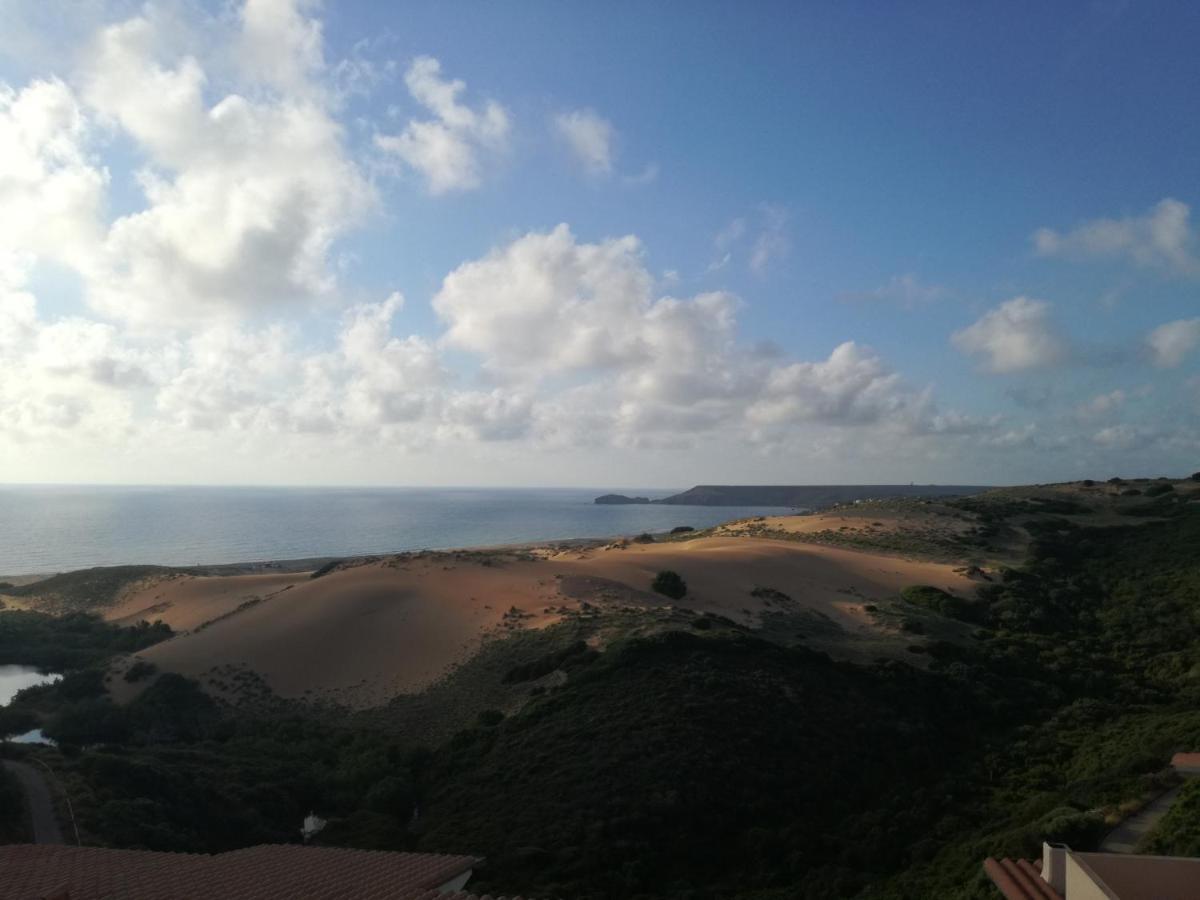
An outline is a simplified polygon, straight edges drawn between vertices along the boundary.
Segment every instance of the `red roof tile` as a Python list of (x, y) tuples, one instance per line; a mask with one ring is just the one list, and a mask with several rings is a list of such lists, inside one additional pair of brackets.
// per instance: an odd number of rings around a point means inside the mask
[(997, 859), (989, 858), (984, 863), (984, 870), (1007, 900), (1065, 900), (1062, 896), (1043, 880), (1038, 866), (1027, 860)]
[(0, 848), (0, 900), (36, 900), (64, 896), (74, 900), (178, 900), (219, 897), (252, 900), (297, 900), (341, 897), (368, 900), (420, 900), (432, 896), (440, 899), (469, 896), (437, 894), (435, 889), (477, 865), (481, 860), (472, 857), (435, 854), (386, 852), (290, 845), (263, 845), (216, 855), (185, 854), (47, 845), (13, 845)]

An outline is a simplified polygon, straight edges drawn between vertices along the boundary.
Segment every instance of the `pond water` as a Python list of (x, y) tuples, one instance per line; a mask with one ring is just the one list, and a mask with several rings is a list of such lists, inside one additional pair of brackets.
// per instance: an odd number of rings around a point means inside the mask
[(0, 706), (7, 705), (20, 690), (37, 685), (55, 682), (61, 679), (62, 675), (54, 673), (44, 673), (33, 667), (18, 665), (0, 665)]
[[(33, 667), (17, 665), (0, 665), (0, 706), (6, 706), (20, 690), (34, 686), (59, 681), (62, 676), (56, 673), (44, 673)], [(53, 743), (40, 732), (36, 729), (19, 735), (8, 737), (0, 735), (0, 739), (5, 739), (21, 743)]]
[(53, 739), (46, 737), (40, 729), (35, 729), (24, 733), (4, 738), (4, 740), (16, 743), (37, 744), (44, 744), (53, 745), (56, 743)]

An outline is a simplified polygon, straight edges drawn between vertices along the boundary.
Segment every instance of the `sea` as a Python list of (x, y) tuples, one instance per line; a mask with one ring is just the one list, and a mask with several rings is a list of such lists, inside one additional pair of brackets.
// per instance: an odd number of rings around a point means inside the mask
[[(0, 575), (45, 574), (95, 566), (146, 564), (190, 566), (375, 554), (426, 549), (489, 546), (581, 538), (601, 538), (667, 530), (682, 525), (701, 528), (738, 518), (781, 511), (776, 507), (690, 507), (655, 505), (595, 505), (593, 499), (614, 489), (372, 488), (90, 486), (0, 485)], [(676, 489), (628, 488), (617, 492), (654, 498), (675, 493)]]

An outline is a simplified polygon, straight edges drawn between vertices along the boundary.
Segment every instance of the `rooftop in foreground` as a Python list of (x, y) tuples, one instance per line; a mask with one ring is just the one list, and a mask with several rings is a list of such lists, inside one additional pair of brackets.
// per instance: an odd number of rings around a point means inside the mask
[(42, 845), (13, 845), (0, 847), (0, 900), (187, 900), (191, 898), (253, 898), (257, 900), (296, 900), (300, 898), (353, 897), (357, 900), (490, 900), (461, 892), (474, 867), (482, 861), (474, 857), (419, 853), (382, 852), (294, 845), (264, 845), (213, 855)]
[(1145, 900), (1196, 900), (1200, 893), (1200, 859), (1107, 853), (1081, 853), (1064, 846), (1044, 844), (1042, 860), (1036, 861), (988, 858), (983, 868), (1006, 900)]

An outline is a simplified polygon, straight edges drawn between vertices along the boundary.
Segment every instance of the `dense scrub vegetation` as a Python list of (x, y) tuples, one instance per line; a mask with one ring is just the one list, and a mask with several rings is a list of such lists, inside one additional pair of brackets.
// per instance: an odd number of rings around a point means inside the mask
[(6, 593), (14, 596), (42, 598), (48, 608), (58, 612), (78, 612), (100, 609), (113, 604), (127, 586), (148, 576), (186, 573), (191, 570), (147, 565), (100, 567), (58, 574), (36, 582), (5, 589)]
[(0, 615), (0, 664), (19, 664), (57, 671), (83, 668), (94, 665), (114, 655), (135, 652), (171, 636), (170, 628), (159, 621), (153, 624), (143, 622), (135, 627), (119, 627), (106, 623), (94, 615), (80, 613), (58, 617), (30, 611), (9, 610)]
[(29, 841), (26, 824), (26, 810), (24, 794), (15, 777), (4, 768), (0, 766), (0, 843), (15, 843)]

